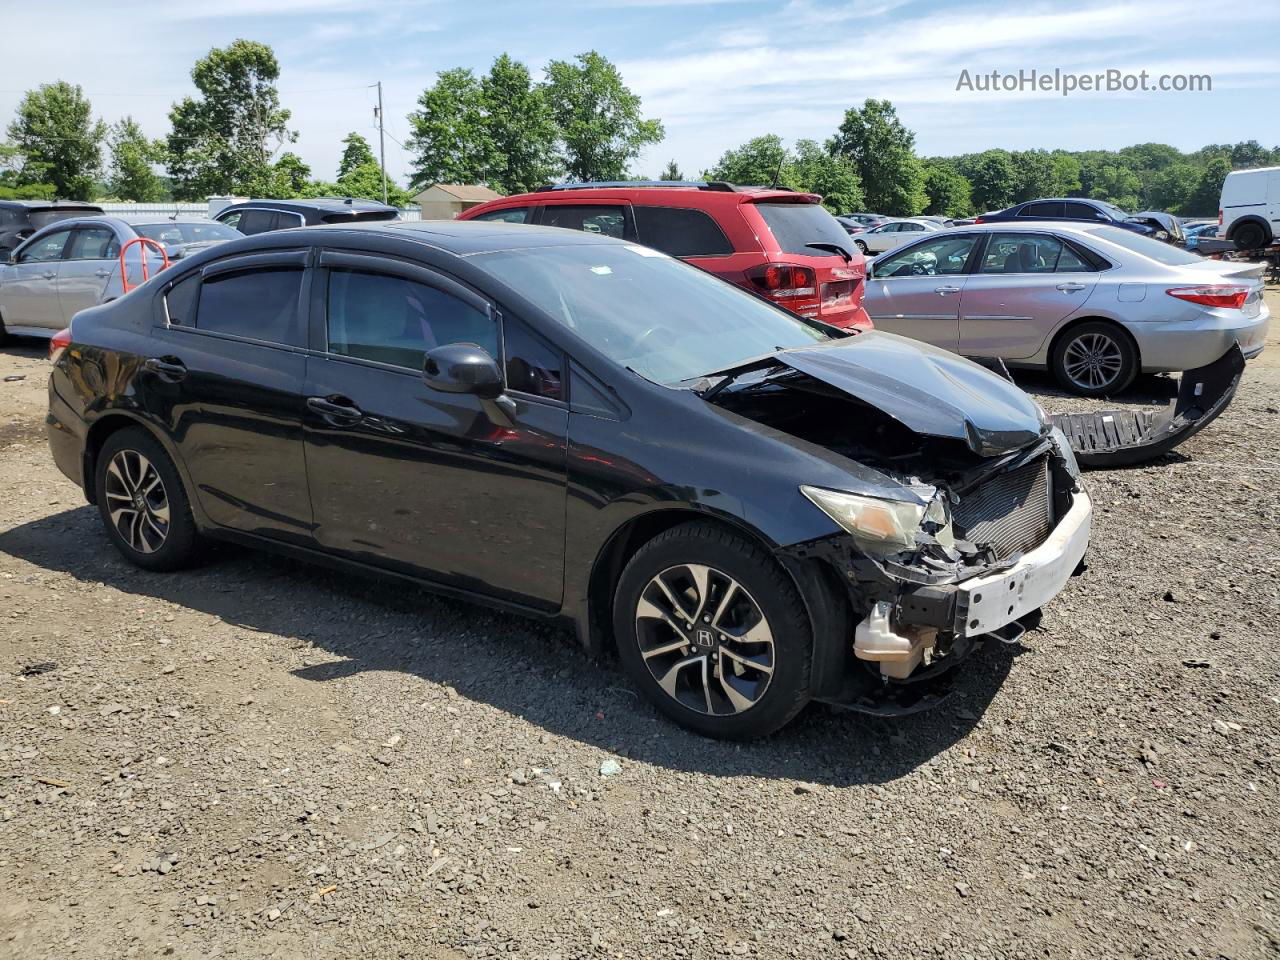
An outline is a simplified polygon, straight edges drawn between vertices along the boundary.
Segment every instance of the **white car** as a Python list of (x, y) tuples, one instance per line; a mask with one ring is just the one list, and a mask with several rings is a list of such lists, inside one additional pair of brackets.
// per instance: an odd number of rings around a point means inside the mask
[(923, 218), (905, 218), (891, 221), (856, 235), (853, 240), (864, 255), (881, 253), (913, 240), (920, 239), (923, 234), (944, 229), (942, 224)]
[(1237, 249), (1248, 250), (1264, 247), (1276, 241), (1280, 234), (1280, 166), (1234, 171), (1227, 174), (1222, 187), (1219, 206), (1220, 229), (1217, 235), (1235, 243)]

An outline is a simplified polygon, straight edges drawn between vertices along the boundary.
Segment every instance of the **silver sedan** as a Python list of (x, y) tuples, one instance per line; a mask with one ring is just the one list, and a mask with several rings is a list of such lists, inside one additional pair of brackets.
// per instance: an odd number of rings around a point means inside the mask
[(1207, 260), (1194, 253), (1113, 226), (1042, 222), (1012, 225), (1002, 223), (950, 229), (885, 253), (869, 264), (864, 305), (876, 328), (922, 340), (974, 358), (999, 358), (1011, 367), (1049, 368), (1067, 390), (1086, 396), (1107, 396), (1122, 390), (1138, 373), (1194, 369), (1220, 358), (1235, 342), (1247, 358), (1263, 351), (1270, 313), (1263, 299), (1262, 266)]
[[(0, 264), (0, 340), (9, 334), (49, 337), (69, 324), (72, 316), (79, 311), (122, 295), (123, 287), (119, 255), (122, 246), (137, 237), (146, 237), (162, 245), (171, 260), (209, 245), (241, 237), (235, 229), (207, 220), (148, 220), (135, 222), (115, 217), (94, 216), (62, 220), (41, 229), (16, 248), (7, 263)], [(137, 246), (126, 252), (126, 265), (130, 284), (141, 283), (142, 252)], [(149, 271), (154, 273), (164, 261), (152, 247), (146, 254)]]
[(857, 235), (854, 239), (855, 244), (864, 255), (884, 252), (916, 239), (924, 234), (944, 229), (944, 225), (930, 219), (920, 218), (894, 220), (869, 229)]

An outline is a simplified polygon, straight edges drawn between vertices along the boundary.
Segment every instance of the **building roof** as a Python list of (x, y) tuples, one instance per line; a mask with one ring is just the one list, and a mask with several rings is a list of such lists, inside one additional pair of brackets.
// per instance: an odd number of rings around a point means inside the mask
[(503, 195), (483, 185), (438, 183), (432, 185), (416, 196), (413, 200), (420, 202), (433, 190), (439, 190), (460, 201), (469, 202), (481, 202), (501, 198)]

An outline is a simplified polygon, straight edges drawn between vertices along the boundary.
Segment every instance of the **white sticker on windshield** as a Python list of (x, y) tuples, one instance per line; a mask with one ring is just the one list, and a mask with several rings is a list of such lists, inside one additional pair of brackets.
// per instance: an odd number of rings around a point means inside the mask
[(637, 245), (626, 245), (625, 249), (627, 249), (636, 254), (641, 256), (662, 258), (667, 256), (665, 253), (651, 248)]
[(611, 275), (612, 271), (610, 267), (606, 265), (598, 265), (590, 267), (591, 272), (598, 275)]

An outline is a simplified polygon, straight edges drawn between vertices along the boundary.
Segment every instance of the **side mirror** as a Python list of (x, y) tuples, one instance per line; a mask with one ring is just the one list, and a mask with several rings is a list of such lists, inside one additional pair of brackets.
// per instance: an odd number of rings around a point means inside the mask
[(502, 374), (497, 361), (478, 345), (469, 343), (455, 343), (434, 348), (426, 353), (423, 369), (423, 380), (432, 389), (447, 393), (474, 395), (482, 399), (495, 399), (502, 395), (504, 386)]

